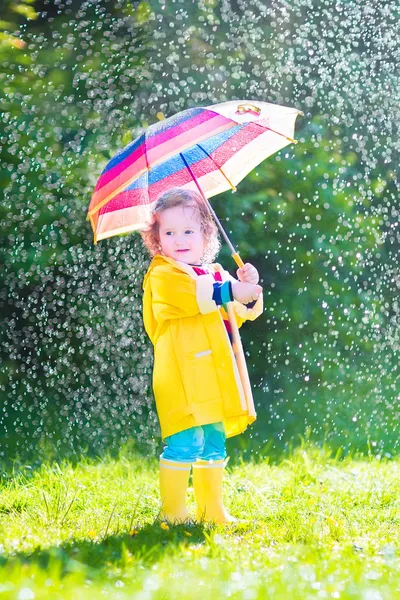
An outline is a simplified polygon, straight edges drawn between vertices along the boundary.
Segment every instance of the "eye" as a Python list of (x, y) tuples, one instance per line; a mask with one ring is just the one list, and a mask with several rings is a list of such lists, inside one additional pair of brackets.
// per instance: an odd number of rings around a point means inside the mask
[(173, 233), (172, 231), (168, 231), (164, 233), (166, 234), (165, 235), (169, 236), (174, 234)]
[(193, 230), (189, 230), (191, 229), (187, 230), (186, 229), (185, 234), (192, 233), (193, 233)]

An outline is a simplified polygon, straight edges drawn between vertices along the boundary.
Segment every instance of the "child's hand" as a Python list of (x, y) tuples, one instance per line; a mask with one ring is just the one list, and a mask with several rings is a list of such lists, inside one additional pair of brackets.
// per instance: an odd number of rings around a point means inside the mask
[(233, 281), (232, 284), (232, 291), (234, 299), (243, 304), (247, 304), (251, 302), (256, 300), (262, 291), (261, 286), (239, 281)]
[(259, 280), (259, 275), (257, 270), (254, 266), (249, 263), (246, 263), (243, 268), (239, 268), (237, 271), (237, 276), (239, 281), (254, 284), (258, 284)]

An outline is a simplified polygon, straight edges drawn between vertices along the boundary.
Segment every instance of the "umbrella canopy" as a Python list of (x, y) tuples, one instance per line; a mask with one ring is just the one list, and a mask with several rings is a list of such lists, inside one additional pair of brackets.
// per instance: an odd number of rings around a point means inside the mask
[(256, 101), (230, 101), (208, 107), (190, 109), (150, 126), (144, 133), (120, 152), (107, 164), (98, 181), (89, 208), (88, 216), (93, 228), (95, 241), (145, 228), (152, 209), (160, 193), (176, 186), (199, 191), (206, 199), (230, 189), (235, 190), (237, 185), (252, 169), (269, 156), (294, 141), (293, 137), (296, 117), (302, 113), (297, 109)]

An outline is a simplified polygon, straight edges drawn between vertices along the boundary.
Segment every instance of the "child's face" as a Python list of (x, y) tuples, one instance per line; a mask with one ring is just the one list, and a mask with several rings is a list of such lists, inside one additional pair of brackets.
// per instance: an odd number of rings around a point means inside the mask
[(198, 213), (194, 206), (178, 206), (167, 209), (159, 213), (158, 217), (159, 227), (159, 236), (161, 248), (164, 255), (187, 264), (199, 264), (204, 251), (204, 241), (200, 223), (198, 219)]

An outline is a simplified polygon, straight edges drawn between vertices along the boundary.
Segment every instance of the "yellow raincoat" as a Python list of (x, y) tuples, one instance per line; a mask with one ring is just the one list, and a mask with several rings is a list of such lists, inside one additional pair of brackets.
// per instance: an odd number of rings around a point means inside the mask
[[(236, 301), (228, 303), (228, 314), (212, 300), (215, 280), (211, 274), (197, 275), (191, 266), (157, 254), (152, 260), (144, 280), (143, 315), (145, 329), (154, 347), (153, 389), (163, 438), (194, 426), (223, 421), (227, 437), (239, 434), (256, 419), (256, 415), (238, 329), (245, 320), (254, 320), (263, 312), (262, 294), (251, 309)], [(212, 264), (210, 268), (220, 272), (223, 282), (232, 277), (218, 264)], [(232, 347), (223, 320), (229, 317), (233, 335)]]

